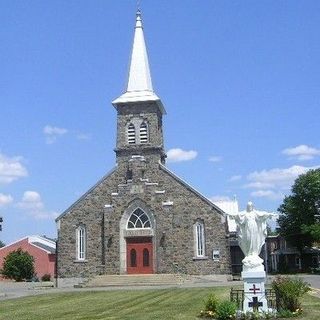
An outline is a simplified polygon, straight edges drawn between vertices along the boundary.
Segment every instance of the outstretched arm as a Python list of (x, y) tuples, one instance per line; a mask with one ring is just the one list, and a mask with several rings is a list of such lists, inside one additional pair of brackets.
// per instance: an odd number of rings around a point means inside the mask
[(260, 217), (262, 217), (266, 219), (267, 219), (275, 217), (275, 218), (279, 216), (277, 214), (273, 212), (261, 211), (257, 211), (257, 215)]

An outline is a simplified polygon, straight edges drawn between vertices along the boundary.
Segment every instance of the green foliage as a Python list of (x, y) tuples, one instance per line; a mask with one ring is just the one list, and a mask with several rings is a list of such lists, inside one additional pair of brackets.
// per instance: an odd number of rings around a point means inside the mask
[(306, 225), (302, 225), (301, 229), (303, 234), (306, 234), (311, 236), (314, 241), (319, 242), (320, 240), (320, 224), (317, 222), (316, 224)]
[(236, 317), (237, 308), (236, 304), (227, 300), (223, 301), (218, 305), (216, 312), (216, 318), (219, 320), (226, 320), (235, 319)]
[(219, 300), (217, 298), (215, 294), (211, 293), (205, 301), (205, 310), (202, 310), (200, 313), (200, 317), (211, 318), (215, 318), (216, 316), (216, 311), (219, 304)]
[(278, 210), (281, 215), (278, 220), (280, 234), (286, 238), (289, 242), (300, 250), (301, 250), (306, 246), (310, 246), (312, 242), (319, 239), (317, 230), (307, 228), (310, 226), (315, 225), (317, 221), (316, 217), (317, 211), (316, 203), (320, 200), (320, 169), (309, 170), (306, 174), (300, 175), (295, 181), (291, 190), (291, 194), (284, 199)]
[(208, 311), (216, 312), (219, 302), (216, 296), (214, 295), (216, 294), (210, 294), (208, 298), (205, 302), (205, 310)]
[(20, 248), (16, 250), (9, 253), (4, 259), (3, 268), (1, 272), (5, 277), (19, 281), (31, 279), (34, 275), (34, 259), (28, 252), (24, 251)]
[(4, 247), (5, 245), (5, 243), (0, 240), (0, 248)]
[(287, 311), (298, 313), (301, 311), (301, 299), (304, 294), (310, 290), (310, 285), (299, 278), (294, 278), (284, 277), (278, 276), (272, 283), (272, 287), (276, 293), (277, 301), (277, 307), (278, 311), (289, 310)]
[(280, 310), (278, 313), (278, 318), (290, 318), (299, 316), (302, 312), (302, 310), (300, 309), (297, 311), (292, 312), (288, 310)]
[(236, 315), (237, 308), (236, 304), (227, 300), (220, 302), (219, 301), (215, 294), (210, 294), (205, 302), (205, 310), (200, 312), (200, 317), (211, 318), (212, 318), (220, 320), (231, 319), (235, 319)]
[(47, 282), (45, 281), (51, 281), (51, 275), (49, 274), (45, 274), (41, 277), (41, 281)]

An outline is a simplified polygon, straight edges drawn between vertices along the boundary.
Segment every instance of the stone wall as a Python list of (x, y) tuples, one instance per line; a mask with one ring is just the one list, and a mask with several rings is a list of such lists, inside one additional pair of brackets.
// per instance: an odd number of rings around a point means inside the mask
[[(139, 162), (146, 162), (144, 177), (140, 176), (139, 170), (133, 172), (133, 180), (126, 180), (125, 166), (118, 166), (116, 170), (102, 180), (69, 209), (60, 219), (60, 224), (58, 248), (58, 271), (59, 277), (84, 277), (103, 273), (112, 274), (125, 273), (125, 242), (121, 222), (124, 213), (135, 206), (144, 206), (144, 210), (154, 219), (153, 238), (155, 266), (154, 264), (154, 272), (161, 273), (185, 272), (191, 274), (221, 274), (230, 273), (230, 253), (226, 236), (226, 228), (224, 219), (219, 211), (210, 202), (168, 171), (165, 167), (154, 162), (152, 157), (148, 158), (141, 157), (133, 160), (138, 163), (134, 168), (139, 168)], [(197, 219), (203, 221), (205, 228), (205, 247), (207, 259), (195, 259), (195, 248), (193, 226)], [(82, 262), (76, 261), (76, 229), (81, 223), (87, 227), (87, 259)], [(220, 251), (220, 261), (212, 261), (212, 249)]]

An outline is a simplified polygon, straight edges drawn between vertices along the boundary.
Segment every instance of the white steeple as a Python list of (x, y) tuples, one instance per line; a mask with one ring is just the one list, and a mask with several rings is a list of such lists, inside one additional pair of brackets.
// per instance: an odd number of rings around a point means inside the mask
[(159, 97), (154, 93), (151, 78), (149, 65), (147, 52), (145, 43), (142, 23), (141, 14), (140, 10), (138, 10), (136, 16), (136, 23), (135, 28), (133, 45), (129, 68), (128, 80), (126, 90), (127, 91), (118, 98), (111, 102), (114, 105), (133, 102), (155, 101), (158, 105), (163, 113), (166, 113)]

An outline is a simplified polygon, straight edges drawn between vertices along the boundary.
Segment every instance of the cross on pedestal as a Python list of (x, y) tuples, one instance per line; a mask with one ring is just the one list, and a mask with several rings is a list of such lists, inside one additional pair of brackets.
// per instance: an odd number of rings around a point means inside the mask
[(253, 294), (256, 294), (256, 291), (260, 291), (260, 288), (256, 288), (256, 286), (257, 285), (253, 284), (253, 288), (249, 288), (250, 291), (253, 291)]
[(258, 298), (257, 297), (253, 297), (252, 300), (252, 302), (250, 302), (249, 301), (248, 306), (253, 308), (253, 311), (258, 311), (259, 307), (263, 306), (263, 303), (258, 301)]

